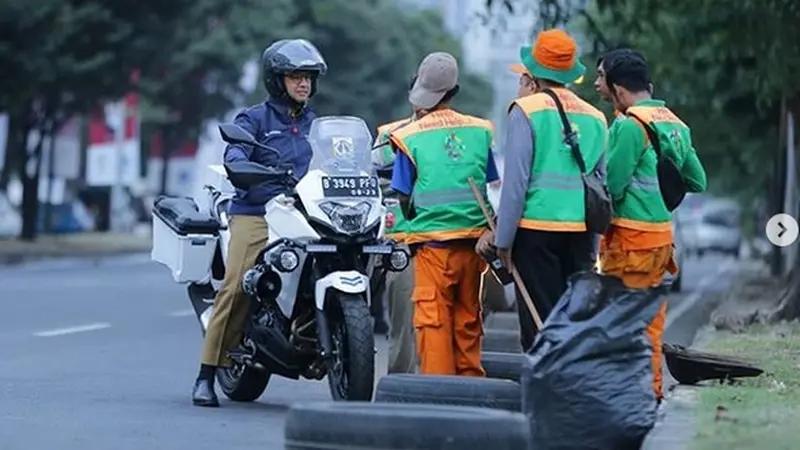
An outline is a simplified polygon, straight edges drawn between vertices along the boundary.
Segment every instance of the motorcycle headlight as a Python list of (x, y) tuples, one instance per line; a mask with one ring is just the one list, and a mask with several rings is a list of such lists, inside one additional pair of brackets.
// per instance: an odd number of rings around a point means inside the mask
[(278, 271), (286, 273), (294, 271), (299, 266), (299, 256), (295, 250), (289, 248), (285, 248), (271, 255), (271, 263)]
[(366, 225), (367, 220), (372, 208), (371, 204), (365, 201), (354, 205), (345, 205), (337, 202), (327, 201), (319, 204), (320, 209), (327, 215), (336, 229), (346, 234), (354, 234), (362, 231)]
[(395, 249), (389, 254), (387, 259), (389, 263), (387, 266), (391, 268), (392, 271), (401, 272), (407, 268), (409, 264), (409, 255), (407, 251), (403, 249)]

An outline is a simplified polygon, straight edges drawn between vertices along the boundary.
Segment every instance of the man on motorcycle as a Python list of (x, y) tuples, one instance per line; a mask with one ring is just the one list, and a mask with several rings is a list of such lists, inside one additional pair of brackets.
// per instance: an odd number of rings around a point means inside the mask
[[(267, 101), (244, 110), (237, 115), (233, 122), (250, 133), (260, 142), (278, 150), (279, 155), (263, 149), (238, 145), (228, 145), (223, 158), (226, 163), (237, 161), (253, 161), (266, 166), (290, 166), (296, 175), (302, 177), (308, 170), (313, 151), (306, 138), (315, 115), (306, 102), (317, 90), (317, 79), (327, 71), (327, 65), (314, 45), (303, 39), (279, 40), (269, 46), (262, 54), (262, 78), (269, 97)], [(266, 246), (268, 237), (267, 225), (264, 219), (265, 205), (271, 198), (283, 192), (284, 186), (267, 184), (255, 186), (246, 191), (237, 189), (229, 209), (230, 237), (226, 270), (222, 285), (215, 300), (213, 313), (206, 331), (199, 375), (194, 385), (192, 396), (194, 406), (220, 406), (213, 386), (217, 367), (227, 367), (232, 363), (227, 353), (240, 344), (247, 316), (249, 303), (242, 287), (243, 274), (254, 265), (259, 252)]]
[(475, 241), (485, 229), (487, 222), (471, 190), (467, 179), (472, 178), (482, 188), (499, 178), (491, 151), (493, 136), (491, 122), (455, 112), (449, 104), (458, 91), (458, 66), (454, 56), (438, 51), (427, 56), (418, 68), (416, 79), (409, 93), (409, 100), (415, 111), (417, 120), (390, 133), (390, 142), (397, 149), (391, 187), (400, 194), (400, 202), (407, 219), (405, 241), (414, 251), (414, 271), (415, 285), (412, 296), (421, 374), (453, 374), (471, 376), (486, 376), (481, 364), (481, 338), (483, 334), (479, 298), (481, 272), (486, 266), (482, 258), (474, 251)]

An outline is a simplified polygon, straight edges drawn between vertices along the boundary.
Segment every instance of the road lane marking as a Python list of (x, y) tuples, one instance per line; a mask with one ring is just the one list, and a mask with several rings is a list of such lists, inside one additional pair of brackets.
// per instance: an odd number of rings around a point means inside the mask
[(731, 269), (737, 261), (728, 259), (723, 262), (714, 272), (705, 276), (699, 280), (695, 289), (675, 308), (668, 308), (668, 313), (666, 323), (666, 327), (670, 327), (674, 321), (683, 316), (689, 310), (694, 307), (699, 300), (706, 292), (707, 287), (719, 277)]
[(101, 323), (94, 323), (83, 325), (47, 330), (34, 333), (34, 336), (41, 337), (51, 337), (86, 332), (110, 328), (112, 324), (100, 322)]
[(168, 314), (169, 316), (174, 317), (182, 317), (195, 315), (195, 313), (193, 309), (184, 309), (186, 310), (182, 310), (174, 311)]

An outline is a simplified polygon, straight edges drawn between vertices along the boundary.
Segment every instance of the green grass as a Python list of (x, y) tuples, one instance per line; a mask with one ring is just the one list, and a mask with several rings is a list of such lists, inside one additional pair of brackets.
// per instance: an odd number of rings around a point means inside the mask
[[(795, 450), (800, 448), (800, 323), (772, 327), (755, 326), (740, 334), (717, 333), (708, 344), (708, 351), (748, 358), (766, 371), (760, 377), (748, 379), (734, 385), (715, 385), (701, 388), (695, 413), (697, 424), (697, 434), (693, 446), (695, 450), (742, 449), (777, 450)], [(726, 410), (718, 412), (720, 406)]]

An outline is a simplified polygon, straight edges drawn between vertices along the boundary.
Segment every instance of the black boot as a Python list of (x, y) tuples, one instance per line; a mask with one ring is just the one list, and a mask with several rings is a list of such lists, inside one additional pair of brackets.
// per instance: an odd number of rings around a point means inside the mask
[(192, 401), (195, 406), (214, 407), (219, 407), (219, 402), (214, 387), (214, 376), (215, 368), (211, 366), (202, 365), (200, 373), (195, 383), (192, 394)]

